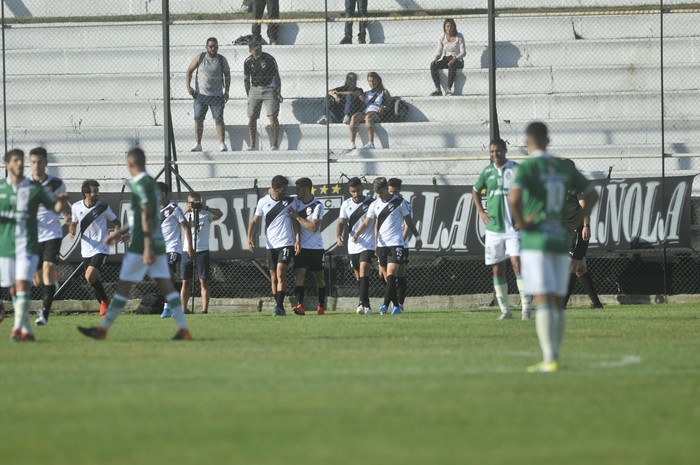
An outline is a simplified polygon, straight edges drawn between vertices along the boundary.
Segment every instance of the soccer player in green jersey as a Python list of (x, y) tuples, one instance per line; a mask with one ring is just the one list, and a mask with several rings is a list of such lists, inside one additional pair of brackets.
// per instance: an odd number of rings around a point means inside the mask
[(0, 180), (0, 286), (9, 287), (14, 303), (14, 323), (10, 337), (12, 341), (34, 341), (34, 337), (29, 318), (29, 294), (33, 277), (36, 271), (39, 261), (38, 224), (38, 208), (42, 205), (58, 213), (63, 209), (67, 194), (61, 193), (52, 198), (44, 190), (41, 184), (24, 177), (24, 151), (14, 148), (5, 154), (4, 159), (7, 178)]
[(582, 192), (585, 199), (584, 216), (588, 215), (598, 199), (598, 195), (593, 186), (573, 165), (547, 152), (549, 141), (547, 126), (540, 122), (533, 122), (526, 128), (526, 142), (529, 158), (520, 165), (510, 189), (509, 198), (513, 219), (517, 229), (521, 229), (521, 260), (526, 294), (534, 295), (534, 303), (537, 307), (536, 330), (544, 361), (528, 368), (532, 372), (557, 372), (559, 355), (563, 338), (565, 322), (565, 310), (564, 301), (568, 288), (568, 254), (569, 238), (566, 223), (566, 191)]
[[(508, 297), (508, 287), (506, 276), (507, 261), (509, 257), (511, 263), (520, 295), (522, 308), (521, 320), (531, 320), (531, 309), (530, 300), (525, 291), (520, 269), (520, 233), (515, 230), (508, 200), (508, 192), (519, 165), (514, 161), (506, 159), (507, 148), (505, 142), (501, 139), (495, 139), (490, 142), (489, 149), (491, 162), (481, 173), (472, 191), (473, 202), (479, 216), (486, 225), (485, 240), (485, 265), (492, 265), (493, 281), (497, 301), (501, 311), (499, 319), (512, 319)], [(482, 205), (482, 190), (486, 190), (486, 212)]]
[[(103, 321), (96, 327), (78, 327), (79, 331), (86, 336), (101, 340), (105, 339), (108, 331), (128, 302), (127, 296), (132, 286), (143, 279), (147, 273), (155, 280), (164, 295), (179, 329), (173, 339), (178, 340), (190, 340), (192, 337), (187, 327), (179, 294), (173, 285), (165, 249), (165, 244), (160, 225), (160, 213), (159, 209), (160, 191), (156, 182), (146, 171), (146, 161), (144, 152), (139, 148), (133, 148), (127, 154), (126, 161), (127, 167), (132, 177), (132, 197), (133, 223), (130, 227), (131, 231), (131, 241), (122, 263), (118, 284)], [(119, 240), (124, 230), (111, 233), (104, 241), (109, 244)]]

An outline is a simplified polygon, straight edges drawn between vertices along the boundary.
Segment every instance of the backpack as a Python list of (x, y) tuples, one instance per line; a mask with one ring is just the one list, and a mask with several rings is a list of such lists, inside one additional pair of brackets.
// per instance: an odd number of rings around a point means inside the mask
[(158, 293), (153, 294), (148, 294), (144, 296), (141, 300), (139, 307), (134, 311), (134, 314), (161, 314), (163, 310), (165, 304), (165, 300), (163, 296)]
[(387, 122), (406, 122), (409, 111), (409, 107), (405, 100), (399, 97), (393, 97), (391, 102), (386, 108), (385, 112), (383, 116), (382, 121)]

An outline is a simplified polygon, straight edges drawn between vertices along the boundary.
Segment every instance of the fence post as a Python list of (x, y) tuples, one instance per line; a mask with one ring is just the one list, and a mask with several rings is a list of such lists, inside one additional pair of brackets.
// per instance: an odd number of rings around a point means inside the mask
[(498, 122), (496, 102), (496, 51), (495, 28), (495, 0), (488, 0), (488, 45), (489, 67), (489, 112), (490, 138), (495, 139), (500, 138), (500, 134)]
[(171, 158), (171, 131), (170, 88), (169, 33), (169, 0), (162, 0), (162, 36), (163, 58), (163, 108), (164, 118), (163, 122), (164, 136), (164, 182), (172, 189)]
[[(664, 94), (665, 92), (664, 83), (664, 7), (663, 0), (660, 0), (660, 80), (661, 132), (661, 199), (662, 205), (665, 205), (666, 199), (666, 195), (665, 190), (666, 186), (665, 179), (665, 160), (666, 156), (665, 151), (665, 103)], [(664, 297), (668, 296), (667, 269), (667, 260), (666, 235), (664, 234), (662, 249), (663, 253), (663, 283)]]

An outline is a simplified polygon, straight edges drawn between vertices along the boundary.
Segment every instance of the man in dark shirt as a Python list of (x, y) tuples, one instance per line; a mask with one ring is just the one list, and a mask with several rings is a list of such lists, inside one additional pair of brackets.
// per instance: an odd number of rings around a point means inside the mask
[[(358, 97), (364, 93), (362, 88), (357, 87), (357, 73), (350, 72), (346, 76), (346, 80), (344, 85), (333, 89), (329, 91), (326, 97), (329, 117), (328, 121), (331, 123), (338, 123), (342, 121), (345, 124), (349, 124), (350, 118), (355, 112), (361, 112), (363, 108), (363, 103)], [(319, 118), (318, 123), (325, 125), (327, 122), (325, 113)]]
[(256, 128), (262, 105), (264, 102), (272, 133), (271, 150), (279, 150), (279, 126), (278, 117), (280, 104), (283, 99), (281, 93), (281, 81), (276, 60), (270, 55), (262, 51), (262, 45), (259, 39), (253, 38), (249, 45), (250, 55), (244, 62), (244, 82), (246, 93), (248, 97), (248, 108), (250, 145), (249, 150), (256, 150)]

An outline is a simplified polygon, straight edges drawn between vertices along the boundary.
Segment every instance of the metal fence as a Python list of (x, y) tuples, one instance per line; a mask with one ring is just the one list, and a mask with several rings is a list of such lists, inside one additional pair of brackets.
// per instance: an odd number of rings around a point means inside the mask
[[(236, 1), (171, 2), (170, 19), (165, 28), (158, 5), (134, 7), (130, 2), (93, 2), (70, 0), (57, 12), (44, 2), (24, 2), (28, 11), (6, 2), (3, 21), (3, 97), (5, 146), (26, 148), (42, 144), (50, 151), (50, 172), (62, 177), (74, 193), (84, 178), (98, 178), (105, 191), (118, 191), (124, 176), (120, 154), (135, 144), (145, 149), (155, 172), (169, 159), (187, 184), (200, 191), (249, 187), (280, 172), (292, 179), (307, 175), (319, 183), (334, 183), (344, 175), (397, 176), (412, 184), (471, 185), (488, 162), (488, 135), (497, 127), (513, 157), (525, 156), (522, 133), (529, 120), (542, 119), (550, 125), (553, 152), (576, 159), (577, 166), (591, 178), (653, 177), (696, 174), (700, 141), (697, 80), (700, 76), (697, 49), (700, 27), (698, 9), (672, 1), (667, 8), (633, 6), (635, 2), (604, 2), (556, 1), (549, 10), (535, 9), (535, 2), (495, 2), (495, 90), (489, 87), (489, 17), (481, 2), (444, 2), (449, 12), (432, 9), (421, 0), (410, 10), (385, 1), (369, 11), (364, 44), (358, 42), (360, 17), (345, 19), (342, 1), (283, 2), (279, 21), (262, 20), (262, 37), (277, 44), (262, 47), (278, 61), (282, 83), (280, 151), (271, 151), (271, 127), (264, 114), (256, 121), (257, 150), (251, 152), (242, 62), (250, 55), (244, 36), (251, 34), (252, 15)], [(692, 249), (659, 249), (593, 253), (589, 263), (601, 293), (695, 293), (698, 256)], [(327, 115), (326, 98), (328, 90), (342, 85), (348, 72), (358, 74), (358, 85), (367, 91), (367, 73), (378, 72), (390, 93), (408, 103), (407, 121), (376, 124), (373, 150), (361, 148), (369, 142), (366, 128), (360, 125), (354, 150), (347, 123), (318, 124)], [(207, 37), (215, 37), (231, 68), (230, 98), (224, 112), (226, 152), (221, 152), (211, 114), (203, 122), (202, 152), (190, 152), (195, 142), (193, 102), (184, 85), (187, 66), (204, 50)], [(490, 293), (491, 274), (478, 257), (433, 256), (413, 259), (409, 273), (410, 295)], [(267, 295), (268, 283), (250, 261), (222, 261), (215, 263), (212, 297)], [(466, 53), (450, 94), (446, 96), (447, 70), (438, 71), (441, 95), (437, 97), (430, 71), (446, 16), (453, 18), (466, 43)], [(354, 279), (345, 258), (333, 256), (328, 267), (334, 295), (355, 295)], [(77, 281), (65, 297), (89, 299), (92, 290)], [(105, 272), (107, 282), (115, 282), (119, 263), (116, 259)], [(489, 114), (490, 91), (496, 97), (497, 119)], [(266, 29), (272, 21), (278, 23), (278, 36), (269, 38)], [(352, 25), (351, 44), (341, 44), (348, 24)], [(373, 278), (372, 291), (379, 292), (380, 280)], [(71, 267), (62, 267), (60, 279), (65, 279)], [(164, 81), (171, 99), (165, 100)]]

